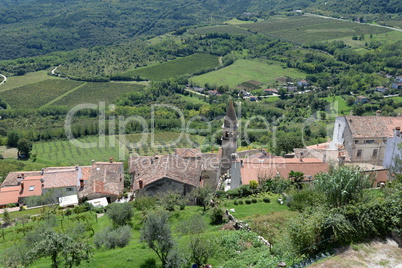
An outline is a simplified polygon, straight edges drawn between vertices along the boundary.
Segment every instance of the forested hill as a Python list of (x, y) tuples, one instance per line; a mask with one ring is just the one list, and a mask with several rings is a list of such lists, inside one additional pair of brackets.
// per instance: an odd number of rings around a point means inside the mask
[(402, 0), (297, 0), (293, 1), (287, 0), (173, 0), (71, 0), (0, 0), (0, 60), (11, 59), (30, 56), (41, 55), (54, 51), (67, 50), (128, 42), (145, 35), (158, 35), (185, 26), (207, 23), (218, 23), (246, 12), (257, 13), (264, 18), (273, 12), (297, 9), (304, 9), (308, 11), (330, 11), (347, 14), (359, 12), (390, 13), (402, 12)]

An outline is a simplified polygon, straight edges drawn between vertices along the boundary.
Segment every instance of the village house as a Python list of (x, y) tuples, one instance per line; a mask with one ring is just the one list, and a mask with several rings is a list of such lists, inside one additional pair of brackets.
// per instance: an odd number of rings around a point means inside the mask
[(365, 96), (358, 96), (356, 99), (356, 103), (359, 104), (363, 104), (368, 102), (368, 98)]
[(377, 87), (376, 87), (375, 91), (377, 92), (384, 93), (388, 91), (388, 87), (379, 86)]
[(386, 151), (388, 139), (394, 137), (394, 130), (402, 125), (402, 117), (381, 117), (379, 110), (376, 116), (344, 116), (336, 118), (334, 126), (333, 139), (330, 146), (333, 150), (339, 147), (343, 147), (349, 158), (352, 163), (369, 163), (375, 165), (382, 166), (385, 155), (393, 154), (391, 151)]
[(118, 196), (123, 193), (124, 183), (124, 176), (123, 163), (119, 162), (113, 163), (112, 159), (108, 162), (93, 162), (91, 166), (53, 167), (44, 168), (40, 171), (10, 172), (1, 185), (0, 190), (0, 206), (5, 206), (8, 204), (24, 204), (24, 199), (29, 196), (41, 196), (52, 190), (55, 204), (60, 198), (70, 196), (77, 196), (81, 198), (91, 199), (101, 197), (106, 197), (111, 201), (116, 200)]
[(308, 86), (308, 81), (303, 79), (304, 80), (299, 80), (297, 83), (297, 84), (299, 87), (303, 87), (303, 88)]
[(402, 82), (397, 82), (399, 83), (393, 83), (391, 86), (392, 88), (397, 89), (402, 89)]
[(276, 89), (267, 88), (269, 89), (264, 89), (263, 93), (267, 95), (272, 95), (276, 94), (277, 96), (278, 92)]

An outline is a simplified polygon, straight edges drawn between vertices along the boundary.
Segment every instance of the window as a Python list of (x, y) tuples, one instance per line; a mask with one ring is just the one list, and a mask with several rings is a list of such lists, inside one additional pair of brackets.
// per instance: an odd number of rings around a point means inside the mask
[(373, 144), (374, 142), (374, 140), (365, 140), (365, 144)]
[(30, 186), (29, 189), (29, 191), (33, 191), (34, 190), (34, 186)]
[(360, 148), (357, 152), (356, 158), (361, 158), (362, 152), (362, 151)]
[(377, 158), (378, 149), (374, 149), (373, 151), (372, 158)]
[(67, 187), (66, 190), (67, 191), (73, 191), (75, 190), (71, 187)]
[(354, 143), (357, 144), (359, 143), (359, 140), (354, 140)]

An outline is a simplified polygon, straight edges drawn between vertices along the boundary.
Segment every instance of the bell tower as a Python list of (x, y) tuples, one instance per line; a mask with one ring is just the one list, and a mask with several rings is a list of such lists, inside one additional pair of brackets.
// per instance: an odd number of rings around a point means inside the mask
[(236, 113), (234, 107), (233, 101), (230, 101), (227, 112), (224, 118), (224, 122), (222, 128), (222, 139), (221, 137), (222, 145), (221, 171), (222, 175), (226, 173), (230, 169), (231, 165), (232, 158), (237, 151), (238, 127)]

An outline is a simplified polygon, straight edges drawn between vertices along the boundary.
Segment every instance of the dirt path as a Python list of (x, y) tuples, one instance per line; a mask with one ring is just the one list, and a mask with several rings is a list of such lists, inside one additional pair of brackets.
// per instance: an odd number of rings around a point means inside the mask
[(7, 79), (8, 78), (4, 75), (0, 74), (1, 77), (3, 77), (3, 81), (1, 83), (0, 81), (0, 85), (4, 83), (6, 83)]
[(398, 247), (398, 244), (392, 239), (388, 239), (384, 240), (377, 240), (367, 243), (358, 244), (343, 248), (337, 250), (338, 254), (337, 255), (326, 260), (309, 266), (309, 268), (345, 268), (343, 267), (352, 268), (378, 268), (382, 267), (397, 268), (402, 268), (402, 248)]

